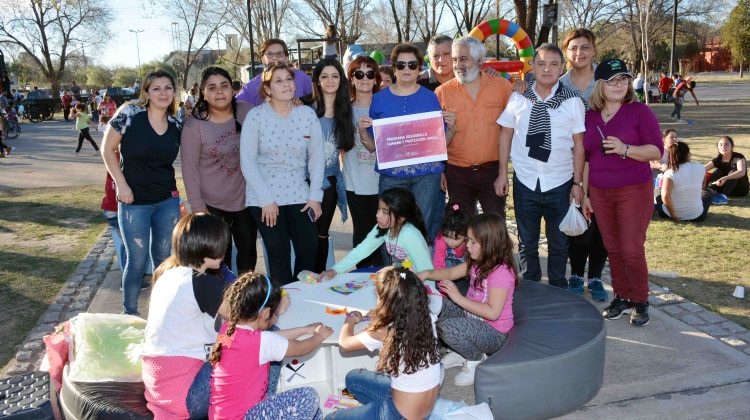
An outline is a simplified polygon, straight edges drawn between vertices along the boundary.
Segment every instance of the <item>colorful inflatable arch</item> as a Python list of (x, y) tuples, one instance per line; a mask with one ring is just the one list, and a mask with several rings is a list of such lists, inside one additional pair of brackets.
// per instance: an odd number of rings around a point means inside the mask
[(519, 73), (523, 80), (525, 74), (531, 70), (530, 62), (533, 58), (534, 52), (534, 47), (527, 33), (515, 23), (509, 21), (504, 19), (492, 19), (481, 23), (474, 27), (469, 34), (482, 42), (490, 35), (498, 34), (503, 35), (511, 39), (517, 48), (520, 57), (520, 61), (490, 61), (483, 64), (483, 68), (490, 67), (501, 73), (504, 77), (509, 78), (509, 73)]

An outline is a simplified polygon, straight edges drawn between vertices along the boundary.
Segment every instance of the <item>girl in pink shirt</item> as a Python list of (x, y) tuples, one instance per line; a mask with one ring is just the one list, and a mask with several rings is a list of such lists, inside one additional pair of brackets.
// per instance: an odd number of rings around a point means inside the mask
[[(282, 289), (273, 285), (265, 275), (250, 272), (241, 277), (227, 289), (222, 304), (223, 311), (229, 314), (228, 322), (224, 323), (211, 352), (210, 361), (213, 366), (210, 385), (210, 396), (209, 419), (293, 419), (300, 420), (320, 418), (319, 400), (315, 391), (310, 387), (297, 388), (278, 394), (267, 396), (267, 389), (276, 387), (277, 383), (269, 383), (269, 362), (280, 361), (289, 356), (301, 356), (312, 352), (332, 333), (332, 329), (319, 323), (287, 330), (266, 331), (277, 321), (282, 300)], [(298, 337), (310, 334), (310, 338), (298, 341)]]
[[(422, 280), (428, 279), (439, 280), (437, 288), (450, 298), (443, 301), (443, 307), (436, 325), (440, 337), (454, 353), (449, 353), (442, 358), (443, 367), (447, 368), (463, 365), (463, 371), (456, 376), (454, 383), (458, 386), (473, 385), (476, 366), (490, 354), (497, 352), (507, 340), (507, 334), (513, 326), (513, 317), (512, 306), (514, 290), (518, 283), (513, 256), (513, 244), (509, 236), (504, 219), (495, 213), (484, 213), (475, 217), (469, 225), (467, 233), (467, 261), (451, 268), (425, 271), (418, 274)], [(465, 297), (461, 294), (453, 281), (466, 276), (470, 276), (470, 286)]]
[(434, 244), (433, 265), (435, 269), (439, 269), (446, 268), (458, 265), (465, 261), (466, 241), (467, 228), (471, 218), (468, 212), (457, 202), (449, 202), (445, 209), (441, 231), (436, 237)]

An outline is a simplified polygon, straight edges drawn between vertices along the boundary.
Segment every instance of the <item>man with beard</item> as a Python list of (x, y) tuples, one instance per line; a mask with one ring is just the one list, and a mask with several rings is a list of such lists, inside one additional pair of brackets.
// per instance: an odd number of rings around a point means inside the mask
[(499, 165), (499, 142), (500, 128), (496, 121), (502, 113), (512, 93), (512, 86), (505, 78), (489, 76), (480, 70), (485, 59), (486, 51), (484, 44), (472, 37), (467, 36), (452, 42), (452, 65), (455, 78), (439, 86), (435, 91), (443, 109), (447, 127), (446, 139), (448, 146), (448, 159), (446, 167), (446, 175), (448, 191), (452, 200), (457, 202), (473, 215), (478, 200), (484, 212), (494, 212), (504, 217), (505, 195), (498, 194), (494, 185), (498, 177)]

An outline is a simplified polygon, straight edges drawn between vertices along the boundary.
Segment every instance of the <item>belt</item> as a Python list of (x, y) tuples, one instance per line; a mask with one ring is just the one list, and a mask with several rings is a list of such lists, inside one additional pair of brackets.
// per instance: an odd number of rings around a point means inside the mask
[(487, 162), (479, 164), (473, 164), (470, 166), (468, 168), (474, 171), (479, 171), (477, 170), (488, 168), (499, 164), (499, 161), (489, 161), (491, 162)]

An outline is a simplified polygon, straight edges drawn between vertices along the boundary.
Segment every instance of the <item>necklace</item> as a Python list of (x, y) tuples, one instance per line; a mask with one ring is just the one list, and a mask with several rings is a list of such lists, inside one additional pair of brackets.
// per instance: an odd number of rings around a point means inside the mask
[(606, 119), (609, 119), (611, 117), (619, 110), (620, 106), (617, 106), (617, 108), (608, 112), (604, 110), (602, 110), (602, 114), (604, 115)]

